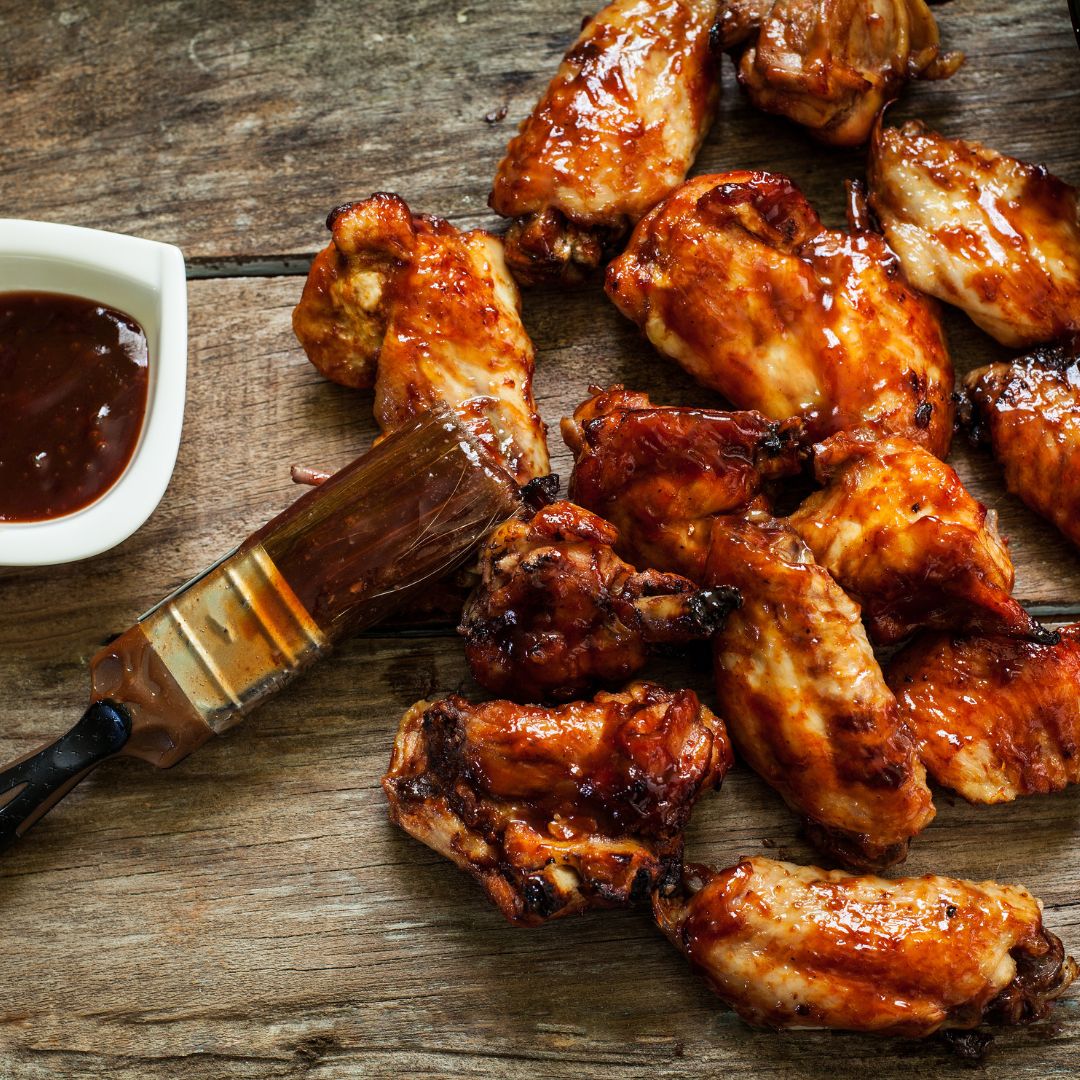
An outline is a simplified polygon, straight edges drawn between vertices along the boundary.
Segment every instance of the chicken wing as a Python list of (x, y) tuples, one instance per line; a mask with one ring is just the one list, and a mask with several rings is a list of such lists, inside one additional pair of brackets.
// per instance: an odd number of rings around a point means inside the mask
[(713, 639), (717, 697), (739, 754), (804, 818), (807, 834), (820, 850), (848, 866), (881, 868), (905, 859), (909, 842), (933, 817), (934, 809), (911, 734), (902, 721), (863, 629), (858, 608), (815, 561), (809, 549), (789, 526), (777, 520), (753, 514), (745, 518), (724, 518), (715, 520), (705, 581), (737, 587), (744, 601)]
[(652, 890), (671, 891), (679, 876), (683, 832), (695, 801), (706, 789), (719, 785), (732, 760), (723, 724), (689, 691), (668, 692), (653, 684), (637, 683), (620, 692), (551, 709), (497, 701), (475, 706), (458, 697), (414, 705), (404, 716), (384, 785), (394, 822), (472, 875), (509, 920), (526, 926), (588, 909), (646, 903)]
[(510, 144), (497, 172), (489, 204), (499, 215), (516, 219), (506, 238), (507, 258), (517, 279), (529, 283), (545, 279), (579, 280), (598, 267), (631, 226), (684, 179), (711, 122), (719, 92), (719, 58), (710, 41), (719, 0), (615, 0), (586, 22), (540, 102)]
[(1033, 510), (1050, 520), (1070, 540), (1080, 547), (1080, 337), (1065, 345), (1037, 350), (1028, 356), (974, 370), (965, 378), (965, 414), (977, 439), (987, 439), (1003, 468), (1007, 489), (1021, 498)]
[(720, 24), (721, 47), (730, 48), (746, 44), (738, 61), (738, 79), (753, 104), (764, 111), (782, 115), (808, 128), (817, 139), (830, 145), (853, 146), (866, 142), (877, 116), (888, 102), (896, 98), (908, 79), (941, 79), (951, 77), (963, 62), (963, 53), (941, 53), (937, 23), (923, 0), (732, 0)]
[(1021, 795), (1052, 793), (1080, 780), (1080, 623), (1062, 629), (1053, 644), (1040, 644), (999, 637), (954, 638), (944, 634), (922, 635), (891, 659), (886, 677), (897, 697), (903, 715), (916, 736), (922, 761), (936, 781), (975, 803), (1012, 802)]
[(883, 435), (904, 435), (942, 457), (951, 439), (953, 370), (933, 303), (909, 287), (880, 235), (858, 229), (851, 233), (824, 229), (812, 207), (787, 178), (763, 172), (733, 172), (693, 178), (646, 216), (635, 229), (626, 252), (607, 267), (606, 291), (619, 309), (642, 328), (655, 347), (740, 408), (755, 409), (776, 420), (801, 415), (809, 438), (818, 440), (838, 431), (867, 427)]
[(749, 1025), (774, 1028), (835, 1028), (895, 1036), (926, 1037), (941, 1029), (971, 1029), (982, 1023), (1013, 1025), (1044, 1019), (1078, 973), (1076, 963), (1066, 955), (1060, 940), (1043, 926), (1041, 903), (1024, 888), (930, 876), (896, 880), (859, 877), (760, 858), (746, 858), (730, 869), (688, 868), (690, 896), (655, 896), (654, 914), (661, 929), (723, 1000)]
[(920, 626), (1048, 640), (1050, 634), (1010, 595), (1015, 575), (1007, 547), (997, 531), (996, 516), (967, 492), (955, 470), (903, 437), (878, 440), (866, 433), (839, 433), (815, 448), (815, 472), (824, 489), (811, 495), (787, 520), (810, 548), (815, 558), (861, 607), (872, 640), (882, 644), (896, 643)]
[(302, 297), (293, 314), (293, 327), (312, 364), (327, 377), (350, 387), (375, 387), (375, 417), (385, 433), (394, 429), (437, 400), (455, 409), (475, 436), (498, 453), (520, 483), (549, 472), (545, 428), (537, 412), (532, 390), (535, 352), (520, 320), (520, 297), (505, 264), (499, 239), (479, 230), (462, 233), (441, 219), (414, 215), (397, 195), (377, 194), (364, 201), (339, 208), (327, 219), (334, 239), (314, 260)]
[(646, 395), (615, 388), (592, 397), (577, 409), (572, 420), (563, 420), (563, 438), (577, 456), (569, 487), (571, 499), (612, 521), (620, 534), (617, 550), (636, 565), (674, 571), (697, 581), (703, 576), (709, 542), (709, 523), (714, 515), (734, 512), (750, 504), (771, 480), (801, 471), (798, 444), (802, 429), (798, 421), (776, 423), (756, 413), (653, 406)]
[(490, 692), (520, 701), (568, 700), (595, 683), (623, 683), (643, 667), (653, 644), (708, 638), (740, 599), (734, 589), (700, 590), (687, 578), (650, 569), (640, 573), (613, 553), (619, 535), (613, 525), (570, 502), (560, 501), (539, 510), (530, 521), (512, 519), (495, 530), (480, 550), (481, 582), (467, 603), (459, 630), (466, 637), (466, 655), (474, 678)]
[(962, 308), (976, 324), (1006, 346), (1024, 347), (1053, 341), (1080, 329), (1080, 208), (1077, 191), (1043, 168), (1008, 157), (978, 143), (946, 138), (912, 120), (899, 128), (877, 128), (872, 144), (869, 166), (870, 202), (909, 280), (921, 290)]

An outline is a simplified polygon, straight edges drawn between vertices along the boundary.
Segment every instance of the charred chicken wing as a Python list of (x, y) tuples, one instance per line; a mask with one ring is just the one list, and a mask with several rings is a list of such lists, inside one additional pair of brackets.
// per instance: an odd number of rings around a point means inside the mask
[(577, 280), (603, 263), (607, 252), (641, 216), (684, 180), (711, 121), (719, 91), (719, 59), (709, 42), (719, 0), (615, 0), (586, 22), (539, 104), (524, 122), (499, 166), (489, 202), (498, 215), (516, 219), (506, 238), (507, 258), (517, 278), (525, 282), (549, 279)]
[(944, 634), (922, 635), (894, 657), (887, 670), (888, 681), (897, 696), (901, 710), (917, 739), (922, 760), (936, 781), (975, 803), (1009, 802), (1022, 795), (1052, 793), (1080, 780), (1080, 623), (1063, 629), (1056, 643), (1040, 644), (999, 637), (954, 638)]
[(713, 639), (717, 696), (739, 754), (803, 817), (809, 837), (820, 849), (844, 864), (859, 867), (883, 867), (905, 859), (909, 840), (929, 822), (935, 813), (911, 734), (903, 723), (863, 629), (859, 608), (814, 560), (810, 550), (787, 524), (760, 515), (714, 521), (706, 580), (739, 588), (743, 602)]
[(824, 489), (810, 496), (788, 520), (810, 548), (816, 559), (862, 608), (872, 640), (885, 644), (899, 641), (921, 626), (1048, 640), (1049, 633), (1010, 595), (1015, 572), (1006, 546), (996, 528), (996, 516), (967, 492), (955, 471), (921, 447), (903, 438), (875, 440), (872, 435), (840, 433), (815, 448), (815, 471)]
[(668, 692), (653, 684), (637, 683), (620, 692), (549, 709), (498, 701), (475, 706), (458, 697), (414, 705), (403, 719), (384, 786), (394, 822), (472, 875), (509, 920), (526, 926), (588, 909), (646, 902), (652, 890), (671, 891), (679, 877), (683, 832), (695, 800), (708, 788), (719, 785), (732, 760), (723, 724), (689, 691)]
[(637, 572), (612, 551), (619, 534), (609, 522), (565, 500), (540, 509), (530, 521), (511, 520), (498, 527), (483, 546), (480, 558), (482, 580), (466, 605), (460, 630), (466, 639), (466, 654), (474, 678), (490, 692), (521, 701), (568, 700), (594, 683), (624, 682), (642, 668), (653, 643), (680, 642), (710, 637), (739, 598), (733, 589), (701, 590), (686, 578), (653, 570)]
[(609, 265), (605, 289), (618, 308), (641, 327), (655, 347), (740, 408), (755, 409), (774, 419), (802, 416), (809, 439), (819, 440), (837, 431), (866, 427), (883, 435), (903, 435), (943, 457), (951, 439), (953, 370), (933, 303), (909, 287), (881, 235), (860, 229), (849, 233), (824, 229), (812, 207), (787, 178), (763, 172), (734, 172), (693, 178), (646, 216), (635, 229), (626, 252)]
[(375, 415), (384, 433), (394, 429), (437, 400), (456, 410), (473, 433), (499, 454), (520, 483), (549, 471), (545, 431), (533, 398), (534, 350), (520, 320), (520, 300), (497, 239), (479, 230), (462, 233), (438, 218), (412, 215), (404, 201), (395, 195), (381, 194), (338, 209), (329, 217), (334, 240), (315, 259), (293, 318), (293, 327), (312, 364), (332, 380), (357, 388), (375, 387)]
[(1021, 347), (1050, 342), (1080, 329), (1080, 209), (1077, 190), (1050, 174), (1045, 168), (1016, 160), (976, 143), (942, 137), (913, 120), (899, 128), (880, 128), (873, 139), (869, 170), (872, 206), (910, 281), (918, 288), (963, 309), (984, 330), (1006, 346)]
[(753, 103), (762, 110), (785, 116), (808, 128), (815, 137), (828, 144), (850, 146), (865, 142), (882, 107), (895, 98), (909, 79), (940, 79), (950, 77), (964, 61), (962, 53), (941, 54), (937, 23), (923, 0), (735, 0), (727, 5), (720, 32), (723, 47), (733, 47), (748, 42), (738, 62), (738, 78)]
[(588, 399), (563, 426), (564, 439), (577, 456), (569, 488), (572, 499), (613, 521), (620, 533), (619, 552), (637, 565), (674, 571), (698, 581), (704, 572), (712, 516), (738, 511), (750, 504), (772, 479), (795, 474), (802, 468), (798, 449), (801, 427), (798, 421), (778, 423), (756, 413), (653, 406), (647, 396), (614, 388)]
[(1035, 511), (1048, 519), (1075, 544), (1080, 546), (1080, 337), (1065, 345), (1038, 350), (1031, 355), (1006, 363), (994, 364), (971, 372), (965, 379), (966, 407), (976, 438), (986, 438), (1004, 469), (1006, 487)]
[(690, 896), (656, 896), (653, 909), (659, 926), (718, 995), (749, 1025), (774, 1028), (834, 1028), (905, 1037), (925, 1037), (941, 1029), (971, 1029), (985, 1022), (1001, 1025), (1022, 1024), (1047, 1017), (1051, 1002), (1066, 991), (1078, 971), (1059, 939), (1042, 925), (1042, 904), (1024, 888), (930, 876), (897, 880), (853, 876), (759, 858), (747, 858), (725, 871), (689, 867)]

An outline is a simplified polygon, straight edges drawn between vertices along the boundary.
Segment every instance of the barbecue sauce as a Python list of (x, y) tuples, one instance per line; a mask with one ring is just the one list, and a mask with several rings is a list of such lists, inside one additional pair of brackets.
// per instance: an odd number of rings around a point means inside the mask
[(131, 316), (84, 298), (43, 292), (0, 292), (0, 521), (18, 522), (41, 521), (63, 516), (88, 506), (112, 486), (128, 465), (139, 439), (147, 404), (148, 350), (145, 332)]

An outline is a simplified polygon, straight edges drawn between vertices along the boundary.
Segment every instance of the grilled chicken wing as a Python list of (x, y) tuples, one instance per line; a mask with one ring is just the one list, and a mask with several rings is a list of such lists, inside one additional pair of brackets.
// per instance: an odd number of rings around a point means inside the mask
[(910, 440), (899, 438), (877, 440), (866, 433), (839, 433), (815, 448), (815, 475), (827, 487), (809, 497), (788, 520), (810, 548), (816, 559), (861, 607), (872, 639), (881, 644), (895, 643), (922, 626), (1047, 640), (1049, 634), (1010, 594), (1015, 576), (1007, 547), (997, 531), (996, 515), (971, 496), (953, 469)]
[(717, 696), (738, 752), (804, 819), (810, 839), (822, 850), (846, 865), (881, 868), (905, 859), (909, 842), (933, 817), (934, 809), (914, 744), (882, 675), (862, 626), (859, 609), (814, 560), (810, 550), (790, 527), (777, 520), (753, 514), (745, 518), (716, 519), (705, 580), (738, 588), (744, 601), (713, 639)]
[(732, 761), (723, 724), (689, 691), (668, 692), (653, 684), (637, 683), (618, 694), (599, 693), (592, 702), (581, 701), (551, 709), (499, 701), (474, 706), (458, 697), (412, 706), (403, 719), (384, 786), (394, 822), (472, 875), (507, 918), (525, 926), (592, 908), (646, 902), (652, 890), (670, 891), (678, 878), (683, 832), (694, 802), (707, 788), (718, 786)]
[(392, 430), (437, 400), (456, 410), (472, 432), (499, 454), (520, 483), (549, 471), (545, 429), (538, 415), (532, 393), (534, 350), (520, 319), (520, 298), (506, 267), (499, 240), (479, 230), (462, 233), (441, 219), (414, 215), (397, 195), (377, 194), (366, 200), (337, 209), (328, 219), (334, 239), (314, 260), (292, 326), (312, 363), (326, 376), (349, 387), (375, 387), (375, 415), (384, 432)]
[(378, 358), (384, 340), (391, 297), (389, 287), (401, 268), (409, 263), (416, 242), (417, 223), (403, 200), (392, 194), (376, 193), (369, 199), (333, 210), (326, 221), (334, 239), (313, 260), (301, 299), (292, 315), (293, 329), (312, 364), (328, 379), (346, 386), (365, 389), (374, 386)]
[(974, 370), (965, 379), (966, 409), (976, 438), (986, 438), (1003, 468), (1007, 488), (1038, 513), (1049, 519), (1075, 544), (1080, 546), (1080, 337), (1068, 344), (1039, 350), (1028, 356)]
[(731, 589), (701, 590), (686, 578), (650, 569), (640, 573), (613, 553), (619, 535), (613, 525), (570, 502), (560, 501), (539, 510), (530, 521), (510, 520), (495, 530), (483, 546), (480, 557), (482, 580), (466, 605), (460, 630), (466, 639), (466, 655), (474, 678), (490, 692), (520, 701), (567, 700), (596, 682), (624, 682), (644, 666), (652, 644), (709, 638), (739, 599)]
[(882, 107), (898, 96), (908, 79), (939, 79), (951, 77), (963, 62), (963, 53), (941, 53), (937, 24), (923, 0), (735, 0), (728, 6), (720, 26), (721, 46), (728, 48), (748, 42), (738, 62), (738, 78), (753, 104), (765, 111), (782, 115), (808, 128), (818, 140), (833, 145), (852, 146), (865, 142)]
[(646, 216), (635, 229), (626, 252), (609, 265), (605, 289), (618, 308), (641, 327), (655, 347), (740, 408), (755, 409), (776, 420), (801, 415), (810, 439), (821, 439), (837, 431), (867, 427), (883, 435), (904, 435), (942, 457), (951, 439), (953, 371), (934, 305), (909, 287), (880, 235), (860, 229), (850, 233), (824, 229), (812, 207), (787, 178), (763, 172), (733, 172), (693, 178)]
[(1056, 643), (1040, 644), (999, 637), (954, 638), (944, 634), (921, 635), (892, 659), (887, 669), (887, 679), (917, 740), (921, 758), (936, 781), (975, 803), (1007, 802), (1023, 795), (1052, 793), (1080, 780), (1080, 623), (1063, 629)]
[(984, 330), (1006, 346), (1023, 347), (1052, 341), (1080, 329), (1080, 207), (1077, 190), (1038, 166), (1016, 160), (974, 142), (945, 138), (913, 120), (899, 128), (880, 128), (874, 135), (869, 166), (870, 202), (909, 280), (919, 289), (960, 307)]
[(711, 122), (719, 90), (719, 58), (709, 42), (719, 0), (615, 0), (587, 21), (540, 102), (510, 144), (498, 169), (489, 203), (499, 215), (516, 219), (506, 238), (507, 257), (514, 274), (523, 282), (560, 278), (575, 282), (602, 264), (608, 251), (643, 214), (683, 181)]
[(925, 1037), (941, 1029), (971, 1029), (982, 1023), (1023, 1024), (1047, 1017), (1050, 1003), (1066, 991), (1078, 971), (1059, 939), (1042, 925), (1042, 904), (1024, 888), (930, 876), (897, 880), (853, 876), (759, 858), (747, 858), (725, 871), (689, 867), (690, 896), (655, 896), (654, 914), (661, 929), (716, 992), (747, 1024), (775, 1028), (836, 1028), (886, 1035)]
[(798, 421), (776, 423), (756, 413), (653, 406), (647, 396), (615, 387), (588, 400), (577, 409), (572, 420), (563, 420), (563, 437), (577, 457), (569, 487), (571, 498), (614, 522), (620, 534), (618, 551), (637, 565), (675, 571), (697, 581), (703, 576), (709, 541), (709, 523), (714, 515), (734, 512), (750, 504), (770, 480), (797, 473), (802, 468), (797, 444), (802, 430)]

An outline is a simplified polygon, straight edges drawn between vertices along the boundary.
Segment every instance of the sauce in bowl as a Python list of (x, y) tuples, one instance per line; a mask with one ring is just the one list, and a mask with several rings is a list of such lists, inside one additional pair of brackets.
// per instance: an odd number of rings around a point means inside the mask
[(41, 292), (0, 292), (0, 522), (42, 521), (66, 515), (87, 506), (107, 491), (123, 473), (137, 446), (146, 410), (148, 385), (148, 352), (146, 336), (137, 322), (128, 315), (81, 297)]

